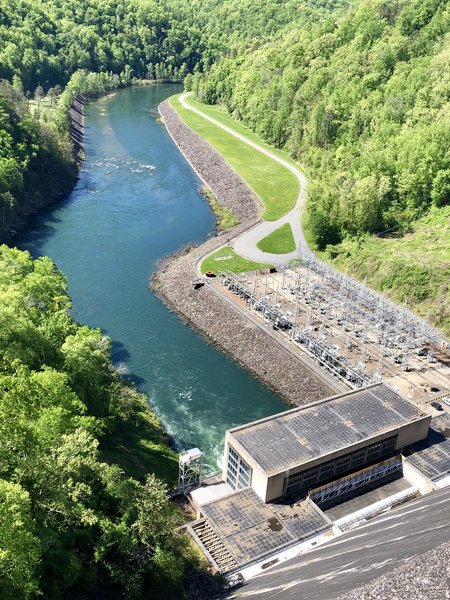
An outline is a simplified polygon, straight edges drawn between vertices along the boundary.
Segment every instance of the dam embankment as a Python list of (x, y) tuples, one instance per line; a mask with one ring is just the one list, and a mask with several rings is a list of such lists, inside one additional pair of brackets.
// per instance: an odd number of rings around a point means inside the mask
[(171, 136), (191, 165), (204, 182), (213, 192), (220, 204), (230, 209), (238, 216), (240, 223), (235, 227), (219, 234), (198, 246), (187, 247), (162, 262), (152, 279), (152, 287), (169, 307), (184, 318), (210, 341), (286, 401), (295, 405), (305, 404), (333, 394), (334, 390), (301, 363), (286, 349), (236, 311), (206, 285), (195, 290), (193, 283), (197, 278), (197, 264), (206, 255), (226, 243), (228, 239), (241, 233), (256, 223), (261, 212), (261, 206), (255, 194), (214, 149), (181, 121), (166, 99), (159, 107), (159, 111)]

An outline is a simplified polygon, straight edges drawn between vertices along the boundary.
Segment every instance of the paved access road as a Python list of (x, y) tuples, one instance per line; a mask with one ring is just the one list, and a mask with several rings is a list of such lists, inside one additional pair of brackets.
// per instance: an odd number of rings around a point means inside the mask
[(450, 488), (445, 488), (393, 510), (313, 551), (284, 563), (251, 580), (229, 594), (226, 598), (250, 598), (254, 600), (331, 600), (384, 574), (413, 556), (424, 553), (433, 548), (450, 540)]
[[(283, 166), (293, 173), (299, 182), (299, 194), (294, 208), (288, 213), (276, 221), (262, 221), (242, 234), (230, 241), (231, 246), (237, 254), (251, 260), (263, 263), (271, 263), (275, 265), (284, 265), (290, 260), (298, 257), (298, 253), (300, 249), (304, 251), (308, 249), (301, 226), (301, 217), (304, 209), (307, 193), (307, 179), (294, 165), (240, 134), (201, 111), (186, 102), (186, 98), (190, 93), (186, 93), (180, 96), (180, 102), (184, 108), (188, 109), (267, 156)], [(262, 239), (286, 223), (290, 223), (296, 246), (296, 250), (286, 254), (276, 254), (266, 253), (258, 249), (256, 244)]]

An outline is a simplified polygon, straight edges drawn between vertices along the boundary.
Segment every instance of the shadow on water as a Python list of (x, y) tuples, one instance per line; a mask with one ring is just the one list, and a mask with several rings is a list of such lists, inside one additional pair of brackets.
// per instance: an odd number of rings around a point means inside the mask
[(77, 198), (77, 197), (95, 189), (95, 183), (87, 170), (84, 170), (81, 174), (72, 193), (68, 196), (58, 200), (49, 206), (41, 208), (37, 213), (31, 214), (28, 218), (26, 231), (18, 234), (13, 242), (18, 244), (22, 244), (22, 240), (26, 238), (26, 249), (35, 257), (39, 256), (44, 254), (43, 250), (50, 239), (56, 235), (58, 235), (59, 227), (64, 221), (64, 215), (67, 209)]
[[(111, 354), (113, 363), (116, 364), (123, 362), (127, 362), (131, 357), (129, 351), (127, 350), (122, 342), (115, 340), (111, 340)], [(106, 335), (108, 331), (104, 331)]]
[[(55, 210), (56, 204), (39, 210), (40, 213), (28, 216), (27, 229), (27, 242), (26, 249), (35, 257), (42, 255), (42, 249), (48, 239), (53, 237), (61, 220), (57, 215)], [(71, 200), (68, 198), (57, 202), (58, 209), (69, 203)], [(22, 231), (12, 242), (19, 244), (23, 235)]]
[(115, 340), (111, 340), (111, 356), (114, 367), (116, 368), (118, 372), (124, 380), (135, 385), (138, 389), (142, 389), (142, 388), (146, 382), (145, 378), (135, 373), (130, 372), (128, 365), (130, 363), (131, 355), (122, 342)]

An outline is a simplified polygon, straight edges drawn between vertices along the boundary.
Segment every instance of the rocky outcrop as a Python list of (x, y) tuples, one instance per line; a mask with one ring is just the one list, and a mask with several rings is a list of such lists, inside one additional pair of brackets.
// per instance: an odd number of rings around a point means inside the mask
[(77, 163), (81, 162), (84, 156), (84, 104), (85, 100), (84, 96), (80, 94), (74, 98), (72, 105), (69, 111), (69, 132), (73, 147), (73, 152)]

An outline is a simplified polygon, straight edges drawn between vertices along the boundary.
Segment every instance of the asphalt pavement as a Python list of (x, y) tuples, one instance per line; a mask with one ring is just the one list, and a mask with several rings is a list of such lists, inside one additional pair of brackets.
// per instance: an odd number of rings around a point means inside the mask
[(329, 543), (271, 569), (229, 592), (227, 598), (246, 598), (268, 600), (334, 600), (341, 595), (367, 583), (392, 570), (412, 557), (422, 554), (450, 540), (450, 488), (444, 488), (390, 511), (366, 524), (346, 533)]
[[(307, 179), (294, 165), (244, 136), (201, 111), (193, 107), (186, 102), (186, 96), (190, 93), (184, 93), (179, 99), (184, 108), (188, 109), (222, 129), (283, 166), (295, 175), (299, 183), (299, 192), (294, 208), (288, 213), (276, 221), (262, 221), (230, 241), (231, 246), (237, 254), (250, 260), (277, 265), (284, 265), (292, 259), (298, 258), (299, 251), (306, 251), (308, 247), (301, 226), (301, 219), (307, 195)], [(297, 250), (290, 253), (282, 254), (266, 253), (257, 248), (257, 243), (271, 233), (286, 223), (290, 223)]]

